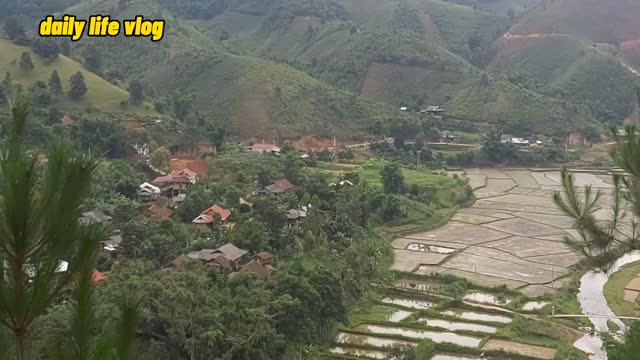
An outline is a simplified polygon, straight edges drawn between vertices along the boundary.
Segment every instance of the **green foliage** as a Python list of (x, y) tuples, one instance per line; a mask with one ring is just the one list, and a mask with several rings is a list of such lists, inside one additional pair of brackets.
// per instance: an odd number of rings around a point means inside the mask
[(34, 66), (33, 62), (32, 62), (30, 54), (27, 52), (23, 52), (20, 56), (19, 63), (20, 69), (26, 72), (33, 70)]
[(434, 354), (436, 350), (436, 345), (433, 341), (428, 339), (424, 339), (419, 342), (416, 348), (416, 360), (427, 360), (431, 358)]
[(48, 84), (50, 90), (54, 96), (57, 96), (62, 94), (63, 93), (62, 84), (61, 80), (57, 71), (53, 70), (49, 79)]
[[(130, 146), (127, 140), (127, 134), (122, 125), (104, 116), (98, 115), (86, 115), (79, 118), (71, 129), (71, 135), (74, 140), (85, 149), (93, 151), (99, 154), (103, 154), (112, 158), (118, 158), (123, 157), (131, 152)], [(70, 93), (74, 90), (71, 88)]]
[(610, 206), (611, 210), (611, 219), (604, 223), (597, 219), (594, 213), (599, 209), (602, 203), (602, 194), (599, 190), (595, 191), (588, 185), (581, 192), (576, 185), (574, 175), (566, 170), (562, 171), (562, 192), (554, 193), (553, 199), (557, 206), (568, 216), (576, 220), (577, 235), (566, 237), (567, 244), (582, 254), (595, 265), (602, 268), (607, 268), (619, 257), (625, 253), (639, 248), (637, 234), (633, 232), (628, 234), (620, 231), (621, 227), (625, 226), (622, 220), (630, 216), (634, 217), (638, 216), (640, 200), (640, 168), (636, 160), (640, 154), (640, 137), (634, 127), (628, 127), (620, 133), (613, 131), (618, 144), (612, 149), (611, 156), (616, 165), (625, 170), (628, 175), (613, 175), (613, 187)]
[(493, 162), (499, 163), (511, 161), (516, 159), (518, 150), (515, 144), (508, 142), (502, 142), (501, 139), (502, 135), (497, 132), (490, 132), (483, 137), (482, 142), (482, 150), (489, 160)]
[(34, 41), (33, 47), (32, 45), (33, 52), (40, 56), (49, 61), (55, 60), (58, 56), (60, 49), (57, 43), (54, 39), (39, 38)]
[(141, 103), (144, 99), (144, 89), (143, 84), (139, 81), (134, 80), (129, 83), (129, 89), (130, 99), (131, 103), (137, 105)]
[(612, 360), (631, 360), (637, 358), (637, 355), (640, 350), (640, 323), (633, 322), (622, 343), (619, 342), (611, 336), (605, 336), (604, 341), (604, 348), (606, 349), (608, 358)]
[(84, 77), (80, 71), (79, 71), (72, 76), (71, 76), (69, 80), (70, 88), (68, 93), (71, 99), (76, 101), (81, 99), (86, 93), (88, 89), (85, 81)]
[(402, 193), (404, 185), (404, 178), (400, 164), (396, 163), (389, 163), (385, 165), (380, 174), (384, 192), (388, 194), (395, 194)]
[(153, 151), (151, 155), (149, 160), (152, 166), (156, 167), (155, 168), (165, 172), (169, 169), (170, 163), (170, 154), (167, 149), (163, 147), (159, 147), (159, 148)]
[[(11, 109), (8, 137), (1, 151), (6, 155), (0, 162), (2, 180), (0, 185), (1, 230), (6, 236), (2, 236), (1, 256), (5, 263), (3, 275), (6, 280), (0, 284), (0, 294), (3, 299), (0, 314), (2, 318), (3, 338), (2, 358), (25, 360), (33, 358), (37, 347), (30, 337), (38, 321), (62, 298), (65, 289), (73, 287), (71, 317), (65, 320), (70, 321), (69, 337), (48, 350), (54, 359), (109, 360), (123, 360), (131, 356), (130, 350), (135, 334), (135, 311), (130, 307), (123, 311), (122, 326), (117, 335), (105, 334), (96, 342), (93, 317), (94, 313), (91, 278), (99, 242), (104, 235), (102, 229), (94, 225), (85, 225), (78, 222), (82, 202), (89, 194), (91, 181), (98, 163), (97, 158), (79, 153), (62, 140), (57, 139), (52, 142), (47, 153), (48, 162), (45, 169), (37, 169), (37, 159), (25, 148), (24, 141), (29, 105), (20, 97)], [(63, 258), (68, 266), (59, 272)]]

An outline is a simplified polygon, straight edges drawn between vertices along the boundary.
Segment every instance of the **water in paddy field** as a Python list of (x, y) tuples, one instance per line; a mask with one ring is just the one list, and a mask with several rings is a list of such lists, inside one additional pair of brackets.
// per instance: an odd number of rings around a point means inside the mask
[(459, 346), (470, 347), (478, 347), (482, 339), (469, 336), (461, 335), (450, 332), (441, 332), (409, 328), (388, 326), (382, 325), (367, 324), (365, 325), (361, 325), (357, 328), (374, 334), (387, 335), (399, 335), (404, 337), (418, 340), (425, 339), (429, 339), (437, 343), (451, 343)]
[(504, 316), (481, 313), (466, 311), (457, 312), (455, 311), (445, 311), (441, 313), (444, 315), (456, 317), (463, 319), (470, 320), (489, 322), (504, 323), (509, 323), (513, 321), (510, 317)]
[(430, 327), (436, 327), (441, 328), (452, 331), (458, 331), (463, 330), (480, 332), (487, 333), (496, 333), (497, 329), (496, 327), (485, 325), (481, 325), (472, 323), (456, 322), (446, 320), (421, 318), (419, 321)]
[(450, 254), (456, 251), (456, 249), (438, 246), (424, 244), (416, 243), (411, 243), (405, 248), (408, 250), (412, 251), (425, 252), (429, 252), (441, 254)]
[(495, 296), (491, 294), (484, 293), (478, 292), (473, 292), (464, 296), (464, 300), (470, 301), (478, 303), (496, 305), (500, 306), (508, 304), (511, 300), (500, 300)]
[(387, 359), (387, 353), (380, 351), (376, 350), (347, 347), (335, 346), (337, 347), (332, 347), (329, 351), (335, 354), (341, 354), (361, 357), (365, 357), (375, 359)]
[(526, 311), (530, 311), (539, 310), (543, 308), (550, 303), (542, 301), (533, 301), (531, 302), (527, 302), (522, 308), (522, 310)]
[(433, 360), (481, 360), (480, 358), (470, 357), (464, 357), (452, 355), (438, 354), (435, 355), (435, 356), (430, 359)]
[(385, 303), (398, 305), (403, 306), (408, 308), (419, 309), (427, 309), (433, 306), (434, 304), (430, 302), (418, 300), (411, 299), (391, 298), (384, 298), (382, 301)]
[[(595, 271), (591, 271), (585, 274), (580, 281), (580, 289), (578, 295), (578, 300), (580, 304), (582, 313), (588, 316), (594, 316), (589, 318), (596, 332), (602, 332), (609, 331), (607, 322), (611, 321), (617, 325), (620, 329), (620, 333), (624, 332), (627, 327), (614, 313), (608, 306), (607, 301), (604, 295), (604, 286), (608, 280), (610, 275), (616, 272), (624, 265), (640, 260), (640, 250), (635, 250), (623, 256), (614, 263), (607, 273)], [(585, 334), (583, 337), (574, 343), (574, 347), (591, 354), (590, 360), (602, 360), (607, 359), (606, 353), (601, 349), (602, 343), (600, 339), (597, 335)]]
[(399, 322), (405, 319), (411, 315), (412, 313), (408, 311), (400, 310), (398, 310), (391, 314), (387, 317), (387, 321), (392, 322)]
[(349, 344), (358, 345), (365, 345), (383, 348), (388, 348), (403, 345), (415, 346), (416, 344), (413, 342), (401, 340), (368, 335), (347, 333), (343, 332), (339, 332), (336, 337), (336, 342), (340, 344), (349, 345)]

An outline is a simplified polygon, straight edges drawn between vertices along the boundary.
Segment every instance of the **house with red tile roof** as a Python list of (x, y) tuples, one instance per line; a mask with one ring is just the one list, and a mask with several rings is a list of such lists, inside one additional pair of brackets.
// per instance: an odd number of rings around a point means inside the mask
[(210, 224), (214, 222), (216, 216), (219, 216), (222, 223), (226, 223), (232, 213), (228, 210), (223, 208), (216, 204), (206, 209), (191, 222), (197, 224)]
[(257, 191), (257, 194), (270, 195), (275, 195), (294, 191), (296, 187), (290, 182), (286, 179), (281, 179), (275, 181), (270, 185), (263, 188)]

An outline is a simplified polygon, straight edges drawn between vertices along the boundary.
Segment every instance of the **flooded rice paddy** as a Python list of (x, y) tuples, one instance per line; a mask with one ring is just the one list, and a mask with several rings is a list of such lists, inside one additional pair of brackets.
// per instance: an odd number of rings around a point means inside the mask
[(374, 359), (387, 359), (387, 353), (383, 351), (376, 350), (355, 348), (353, 347), (335, 346), (337, 347), (332, 347), (329, 351), (335, 354), (340, 354), (353, 356), (364, 357)]
[(397, 327), (381, 325), (366, 324), (364, 325), (360, 325), (357, 329), (375, 334), (386, 335), (395, 335), (418, 340), (429, 339), (437, 343), (451, 343), (459, 346), (468, 347), (478, 347), (482, 339), (469, 336), (461, 335), (451, 332), (441, 332), (402, 327)]
[(419, 321), (428, 326), (440, 328), (452, 331), (458, 331), (462, 330), (479, 332), (486, 333), (496, 333), (497, 329), (496, 327), (471, 323), (449, 321), (447, 320), (425, 318), (421, 318)]
[(399, 298), (393, 298), (387, 297), (382, 300), (384, 303), (397, 305), (402, 306), (408, 308), (418, 309), (422, 310), (423, 309), (427, 309), (435, 305), (431, 302), (413, 299)]
[(405, 319), (411, 315), (412, 315), (412, 312), (401, 310), (397, 310), (391, 314), (387, 317), (387, 321), (392, 322), (399, 322)]
[(441, 313), (444, 315), (460, 318), (461, 319), (478, 321), (487, 322), (502, 323), (506, 324), (512, 322), (512, 318), (505, 316), (489, 314), (469, 311), (454, 311), (449, 310)]
[(508, 304), (511, 300), (503, 300), (491, 294), (484, 293), (478, 292), (473, 292), (464, 296), (464, 300), (470, 301), (478, 303), (502, 306)]

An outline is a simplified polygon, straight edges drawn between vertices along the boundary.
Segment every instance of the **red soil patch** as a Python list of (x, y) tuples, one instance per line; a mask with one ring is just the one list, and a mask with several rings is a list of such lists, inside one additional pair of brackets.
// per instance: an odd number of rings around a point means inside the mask
[(125, 123), (125, 127), (127, 131), (128, 132), (132, 134), (137, 134), (146, 133), (146, 130), (145, 125), (135, 120), (127, 120)]
[(182, 170), (187, 168), (197, 173), (198, 177), (206, 177), (208, 173), (208, 165), (206, 160), (199, 159), (195, 160), (188, 160), (184, 159), (172, 158), (170, 162), (171, 171), (178, 170)]
[(620, 45), (620, 52), (621, 56), (625, 62), (627, 64), (631, 67), (640, 72), (640, 40), (635, 40), (633, 41), (625, 42)]

